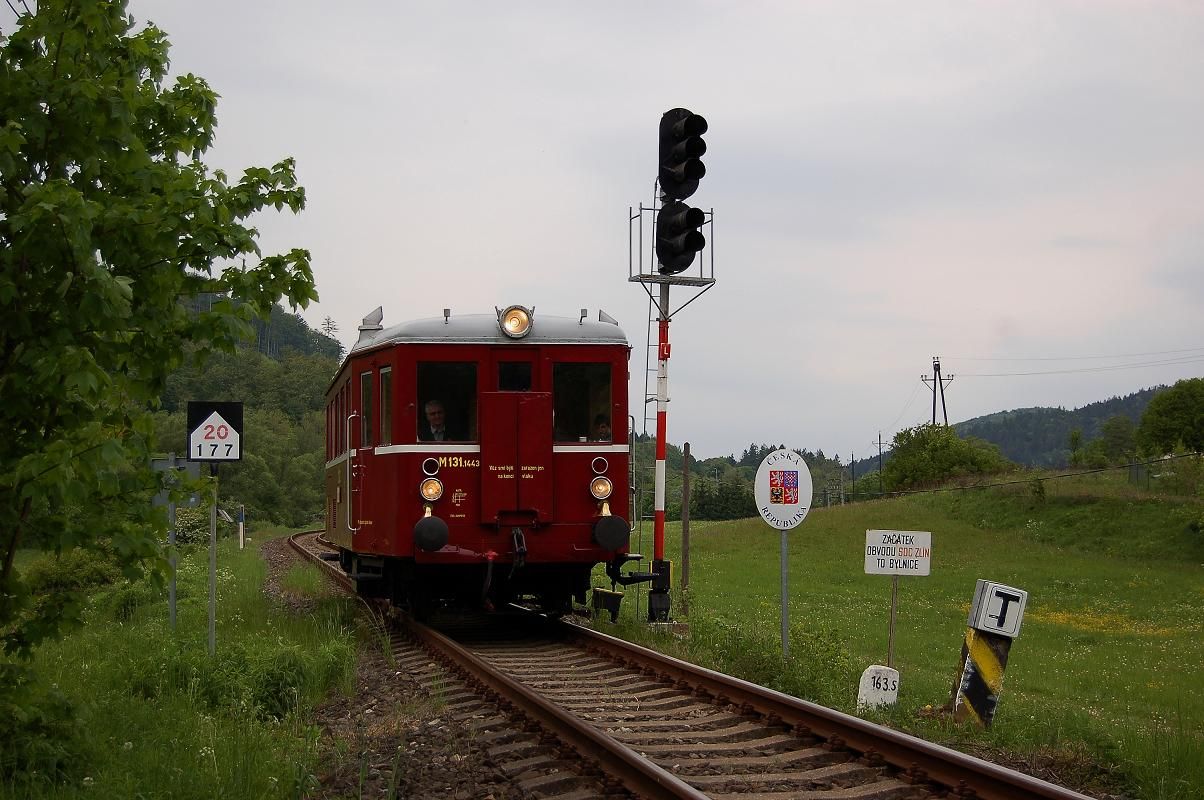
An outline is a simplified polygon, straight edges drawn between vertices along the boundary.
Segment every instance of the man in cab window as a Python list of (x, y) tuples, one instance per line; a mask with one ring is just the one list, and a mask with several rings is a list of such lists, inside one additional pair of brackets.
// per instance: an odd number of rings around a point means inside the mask
[(424, 420), (420, 421), (418, 435), (419, 441), (464, 441), (464, 434), (454, 427), (448, 427), (447, 416), (443, 402), (437, 399), (431, 399), (426, 402), (424, 408)]

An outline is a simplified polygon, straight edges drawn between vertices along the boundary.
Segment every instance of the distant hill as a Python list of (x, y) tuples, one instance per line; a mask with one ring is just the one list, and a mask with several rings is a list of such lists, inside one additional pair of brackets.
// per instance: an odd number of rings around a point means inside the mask
[[(1035, 407), (998, 412), (954, 424), (954, 428), (962, 437), (971, 436), (996, 444), (1006, 458), (1021, 465), (1040, 467), (1055, 467), (1067, 465), (1069, 458), (1068, 438), (1073, 430), (1082, 430), (1084, 444), (1099, 436), (1102, 423), (1112, 416), (1123, 415), (1138, 423), (1153, 394), (1167, 387), (1159, 386), (1141, 390), (1131, 394), (1089, 404), (1070, 411), (1063, 408)], [(877, 457), (860, 460), (856, 464), (856, 471), (859, 476), (878, 469)], [(886, 451), (884, 461), (890, 457)]]
[[(342, 347), (338, 340), (320, 331), (314, 330), (299, 316), (286, 311), (274, 303), (268, 320), (258, 319), (253, 320), (255, 338), (253, 343), (248, 342), (245, 346), (278, 361), (290, 352), (297, 354), (323, 356), (339, 360), (343, 354)], [(204, 293), (183, 302), (191, 312), (205, 311), (223, 297), (208, 293)]]
[(321, 331), (313, 330), (300, 316), (287, 312), (278, 305), (274, 305), (269, 320), (256, 319), (254, 323), (256, 330), (256, 350), (277, 360), (290, 351), (305, 355), (319, 355), (339, 360), (342, 356), (342, 348), (339, 342)]

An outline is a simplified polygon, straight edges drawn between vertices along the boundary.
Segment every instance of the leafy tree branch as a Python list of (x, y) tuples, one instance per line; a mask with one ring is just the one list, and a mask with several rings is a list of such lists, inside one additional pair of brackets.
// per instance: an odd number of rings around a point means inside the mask
[[(149, 495), (157, 483), (147, 464), (155, 433), (148, 413), (159, 406), (169, 375), (188, 360), (235, 348), (281, 298), (298, 307), (316, 298), (307, 250), (262, 254), (251, 218), (266, 208), (300, 212), (306, 201), (290, 157), (269, 167), (249, 167), (236, 182), (200, 161), (214, 140), (217, 95), (202, 78), (188, 74), (167, 83), (169, 45), (165, 34), (152, 25), (136, 28), (124, 2), (45, 0), (17, 15), (17, 26), (0, 44), (0, 311), (6, 323), (0, 331), (0, 423), (9, 434), (0, 441), (0, 637), (6, 651), (27, 653), (40, 640), (57, 632), (59, 621), (32, 611), (13, 557), (28, 530), (36, 529), (45, 544), (110, 548), (128, 569), (157, 554), (161, 519), (149, 510)], [(220, 298), (208, 308), (189, 307), (186, 301), (204, 291)], [(60, 511), (76, 508), (69, 521)]]

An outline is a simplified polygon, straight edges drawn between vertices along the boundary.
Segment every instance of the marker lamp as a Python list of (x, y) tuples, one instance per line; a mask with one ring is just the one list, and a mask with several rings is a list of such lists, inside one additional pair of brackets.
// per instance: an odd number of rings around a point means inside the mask
[(439, 479), (432, 477), (428, 477), (421, 482), (420, 487), (420, 493), (425, 501), (432, 502), (439, 499), (443, 493), (443, 484)]
[(593, 497), (598, 500), (603, 500), (609, 497), (614, 489), (611, 480), (603, 476), (597, 476), (590, 482), (590, 492)]

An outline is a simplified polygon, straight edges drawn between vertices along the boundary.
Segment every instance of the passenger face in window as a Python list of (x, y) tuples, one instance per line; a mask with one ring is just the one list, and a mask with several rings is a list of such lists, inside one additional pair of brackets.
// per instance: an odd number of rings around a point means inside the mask
[(437, 401), (429, 401), (425, 406), (425, 413), (428, 427), (432, 439), (437, 440), (441, 440), (446, 438), (445, 418), (445, 410), (441, 402)]
[(600, 414), (595, 417), (591, 440), (596, 441), (609, 441), (613, 438), (608, 416)]

